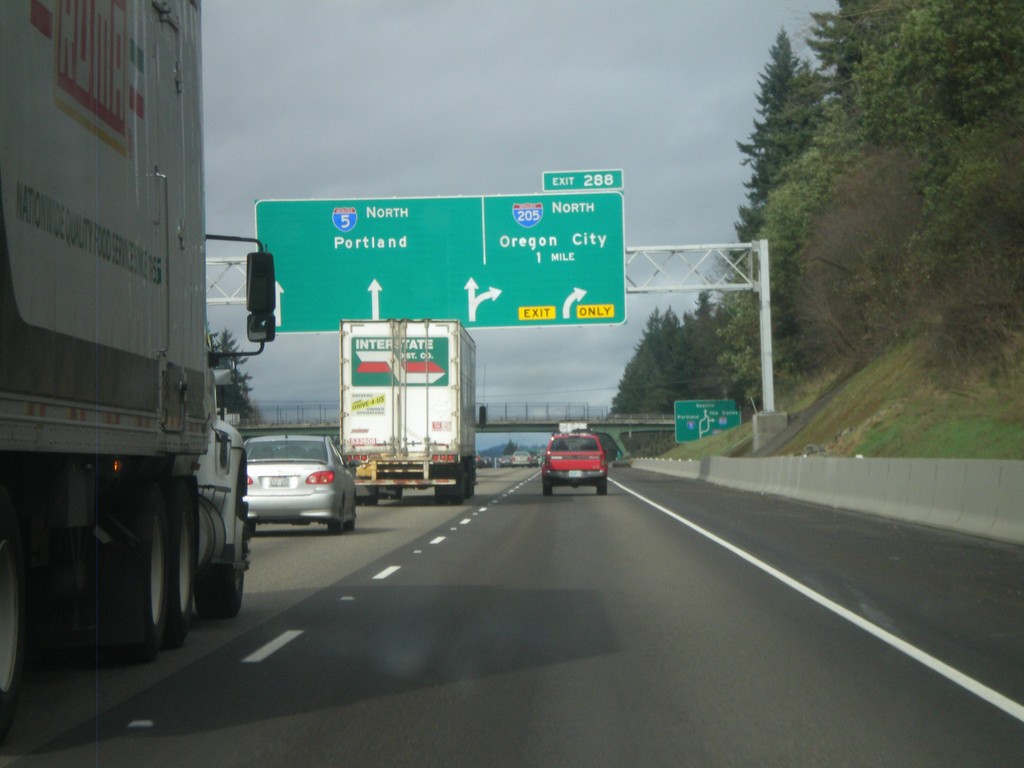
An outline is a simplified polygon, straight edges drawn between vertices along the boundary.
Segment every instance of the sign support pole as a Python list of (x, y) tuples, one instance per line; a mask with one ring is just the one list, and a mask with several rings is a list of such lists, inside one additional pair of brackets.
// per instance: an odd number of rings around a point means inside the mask
[(772, 335), (771, 323), (769, 249), (767, 240), (758, 240), (757, 244), (758, 260), (758, 291), (760, 298), (760, 325), (763, 411), (770, 413), (775, 412), (774, 395)]

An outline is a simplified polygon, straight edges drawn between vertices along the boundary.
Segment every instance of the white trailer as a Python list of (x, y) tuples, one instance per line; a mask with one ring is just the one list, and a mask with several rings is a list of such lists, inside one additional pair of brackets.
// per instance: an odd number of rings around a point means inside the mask
[[(27, 647), (99, 642), (143, 661), (185, 641), (195, 608), (200, 616), (229, 617), (240, 609), (246, 567), (245, 464), (241, 436), (216, 415), (207, 329), (198, 3), (187, 0), (34, 0), (0, 3), (0, 534), (0, 742), (12, 725)], [(273, 339), (273, 257), (259, 252), (250, 258), (250, 340), (262, 342)]]
[(434, 489), (435, 501), (460, 503), (474, 494), (476, 477), (475, 454), (475, 343), (457, 320), (343, 321), (340, 326), (340, 446), (347, 463), (354, 466), (360, 502), (374, 504), (381, 495), (400, 496), (405, 489)]

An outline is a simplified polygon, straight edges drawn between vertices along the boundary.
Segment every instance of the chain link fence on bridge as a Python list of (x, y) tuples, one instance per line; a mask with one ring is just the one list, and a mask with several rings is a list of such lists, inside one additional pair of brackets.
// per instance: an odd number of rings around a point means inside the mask
[[(481, 405), (486, 406), (488, 422), (511, 422), (596, 421), (608, 419), (609, 407), (595, 407), (585, 403), (487, 403), (476, 405), (476, 416)], [(285, 425), (295, 426), (304, 425), (310, 426), (335, 425), (339, 423), (339, 403), (306, 403), (302, 402), (274, 403), (255, 403), (255, 414), (246, 420), (230, 419), (241, 426), (248, 427)]]

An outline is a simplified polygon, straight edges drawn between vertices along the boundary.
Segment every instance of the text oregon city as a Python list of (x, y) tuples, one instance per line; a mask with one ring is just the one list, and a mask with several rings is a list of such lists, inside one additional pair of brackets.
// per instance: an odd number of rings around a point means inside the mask
[[(334, 237), (334, 250), (406, 249), (408, 245), (408, 235), (398, 237), (383, 237), (365, 236), (354, 238), (338, 236)], [(518, 236), (500, 235), (498, 245), (503, 248), (525, 248), (533, 250), (539, 247), (559, 247), (559, 240), (558, 236)], [(595, 233), (575, 233), (569, 238), (573, 246), (595, 245), (603, 249), (607, 240), (607, 235)]]

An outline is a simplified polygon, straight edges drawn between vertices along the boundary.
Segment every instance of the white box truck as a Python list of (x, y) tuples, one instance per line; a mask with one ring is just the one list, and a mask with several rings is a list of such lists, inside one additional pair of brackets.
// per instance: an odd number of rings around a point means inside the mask
[(360, 503), (375, 504), (381, 496), (400, 497), (405, 489), (433, 489), (436, 503), (459, 503), (473, 496), (476, 482), (475, 451), (475, 343), (458, 321), (392, 319), (371, 321), (342, 321), (340, 328), (340, 445), (347, 464), (354, 467)]
[[(216, 415), (214, 363), (207, 334), (199, 19), (198, 4), (187, 0), (36, 0), (0, 3), (0, 540), (0, 742), (7, 735), (17, 706), (26, 648), (96, 642), (143, 661), (184, 642), (195, 610), (202, 616), (230, 617), (240, 609), (246, 567), (245, 464), (241, 435)], [(262, 251), (249, 255), (249, 340), (263, 343), (274, 338), (273, 258)]]

